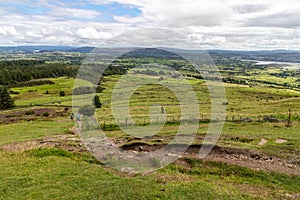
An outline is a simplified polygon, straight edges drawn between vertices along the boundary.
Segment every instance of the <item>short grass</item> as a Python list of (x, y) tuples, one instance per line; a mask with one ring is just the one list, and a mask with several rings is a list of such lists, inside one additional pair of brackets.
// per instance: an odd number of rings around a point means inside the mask
[[(45, 105), (59, 105), (57, 104), (71, 106), (72, 94), (73, 87), (74, 83), (74, 79), (72, 78), (64, 77), (61, 77), (57, 78), (51, 78), (47, 79), (56, 83), (52, 85), (45, 85), (26, 87), (22, 87), (12, 88), (11, 90), (21, 93), (17, 95), (13, 95), (13, 96), (16, 100), (15, 101), (16, 106)], [(62, 97), (60, 97), (59, 92), (63, 90), (66, 94), (66, 96)], [(46, 91), (50, 92), (48, 93), (50, 94), (46, 94)]]
[[(230, 118), (248, 117), (258, 119), (259, 116), (271, 116), (286, 119), (288, 110), (290, 108), (294, 117), (300, 116), (300, 92), (295, 90), (285, 89), (271, 88), (260, 86), (253, 86), (253, 87), (230, 84), (225, 84), (226, 98), (223, 103), (227, 103), (227, 116)], [(164, 87), (157, 85), (146, 85), (137, 89), (135, 93), (134, 93), (130, 102), (130, 111), (133, 116), (148, 116), (150, 107), (154, 105), (161, 105), (165, 107), (166, 113), (170, 116), (174, 116), (178, 117), (180, 114), (180, 107), (175, 95), (171, 91)], [(107, 89), (99, 95), (104, 103), (103, 109), (98, 110), (98, 115), (101, 120), (112, 120), (112, 114), (110, 109), (111, 103), (110, 101), (114, 86), (118, 80), (119, 76), (113, 76), (108, 78), (102, 85)], [(190, 81), (191, 84), (198, 98), (201, 115), (207, 118), (210, 116), (211, 103), (206, 85), (201, 82), (199, 83), (195, 81)], [(180, 81), (177, 85), (180, 86)]]
[[(232, 123), (226, 123), (222, 132), (222, 134), (218, 143), (219, 145), (233, 147), (251, 149), (260, 151), (268, 155), (280, 157), (287, 159), (292, 159), (299, 155), (300, 151), (300, 146), (299, 133), (300, 123), (296, 122), (290, 127), (286, 127), (284, 123), (258, 123), (256, 122), (248, 123), (245, 122), (240, 124)], [(288, 141), (285, 143), (279, 144), (275, 142), (278, 139), (282, 139)], [(267, 143), (261, 146), (258, 143), (263, 139), (268, 141)]]
[[(300, 92), (293, 90), (264, 87), (260, 85), (251, 87), (233, 84), (225, 84), (227, 108), (227, 115), (228, 119), (237, 119), (249, 117), (255, 120), (262, 119), (264, 115), (275, 117), (282, 120), (287, 118), (287, 110), (291, 109), (292, 113), (293, 123), (292, 127), (285, 127), (285, 123), (243, 123), (239, 124), (235, 123), (226, 123), (218, 144), (224, 146), (257, 149), (269, 154), (284, 157), (288, 157), (294, 153), (298, 153), (300, 148), (299, 139), (297, 132), (299, 127), (300, 105)], [(176, 121), (180, 118), (180, 105), (174, 93), (165, 87), (158, 85), (153, 84), (140, 87), (134, 93), (130, 101), (130, 113), (137, 124), (142, 125), (146, 125), (150, 122), (149, 113), (149, 109), (155, 105), (159, 111), (162, 106), (169, 122)], [(30, 103), (51, 105), (55, 102), (61, 101), (60, 106), (67, 105), (71, 105), (72, 98), (71, 94), (74, 83), (74, 79), (66, 77), (50, 79), (55, 82), (55, 85), (45, 85), (29, 87), (13, 88), (12, 90), (21, 92), (15, 96), (17, 106), (28, 106)], [(48, 135), (62, 133), (72, 126), (72, 123), (58, 122), (54, 119), (53, 121), (39, 122), (24, 122), (16, 124), (0, 125), (5, 128), (1, 129), (2, 144), (13, 142), (15, 137), (18, 136), (18, 141), (29, 140)], [(105, 90), (99, 94), (103, 107), (97, 110), (97, 118), (102, 127), (106, 125), (107, 134), (112, 137), (123, 139), (128, 137), (125, 133), (115, 128), (117, 123), (126, 123), (126, 119), (122, 119), (118, 121), (113, 118), (111, 107), (111, 96), (115, 86), (120, 77), (116, 75), (104, 78), (103, 86)], [(193, 88), (199, 100), (200, 114), (200, 118), (210, 118), (210, 102), (206, 85), (200, 80), (189, 78), (189, 82)], [(178, 130), (178, 124), (170, 124), (165, 125), (159, 135), (162, 136), (171, 136), (176, 134)], [(201, 124), (197, 134), (206, 135), (208, 124)], [(180, 86), (181, 80), (165, 77), (163, 82), (171, 82), (176, 85)], [(262, 147), (258, 146), (260, 139), (265, 139), (269, 142)], [(289, 142), (282, 144), (273, 143), (277, 139), (284, 139)], [(62, 90), (66, 92), (66, 97), (59, 97), (58, 92)], [(48, 95), (44, 94), (46, 90), (50, 91)], [(134, 81), (141, 81), (138, 79), (130, 78)], [(188, 118), (194, 118), (193, 115)], [(28, 126), (33, 128), (27, 129)], [(31, 90), (35, 92), (28, 92)]]
[[(204, 162), (191, 159), (186, 161), (190, 164), (188, 168), (173, 165), (146, 176), (139, 175), (129, 176), (112, 171), (88, 158), (76, 155), (56, 149), (52, 150), (36, 149), (28, 152), (18, 153), (11, 153), (0, 151), (0, 199), (196, 199), (299, 199), (299, 177), (291, 177), (274, 173), (259, 172), (244, 168), (230, 165), (210, 162)], [(300, 123), (296, 116), (300, 114), (299, 92), (294, 90), (264, 87), (260, 85), (251, 87), (232, 84), (226, 84), (227, 104), (227, 114), (228, 118), (253, 117), (271, 115), (286, 120), (288, 108), (292, 110), (293, 122), (291, 127), (286, 127), (284, 122), (278, 123), (261, 123), (257, 122), (225, 123), (218, 145), (232, 147), (252, 149), (271, 155), (292, 159), (300, 153), (299, 131)], [(0, 124), (0, 145), (36, 139), (46, 136), (66, 133), (73, 123), (69, 118), (56, 118), (43, 121), (20, 122), (11, 124)], [(70, 106), (72, 98), (71, 93), (75, 80), (63, 77), (54, 79), (55, 85), (46, 85), (30, 87), (13, 88), (14, 91), (19, 91), (20, 95), (15, 95), (17, 108), (39, 104), (49, 106), (55, 105)], [(130, 112), (141, 126), (144, 122), (144, 118), (148, 119), (149, 109), (154, 103), (162, 105), (165, 109), (169, 121), (178, 119), (180, 112), (177, 100), (172, 92), (156, 85), (147, 85), (138, 89), (130, 102)], [(117, 129), (113, 119), (110, 105), (111, 94), (115, 84), (120, 76), (105, 77), (103, 85), (106, 89), (99, 95), (103, 104), (103, 108), (97, 110), (97, 116), (102, 126), (106, 123), (108, 136), (121, 140), (128, 139), (128, 135)], [(206, 86), (202, 81), (194, 79), (189, 81), (196, 92), (199, 102), (201, 116), (209, 118), (210, 104)], [(177, 132), (179, 125), (175, 123), (168, 123), (158, 135), (169, 137), (174, 136)], [(208, 127), (208, 123), (201, 123), (198, 132), (199, 136), (205, 136)], [(275, 139), (286, 139), (287, 143), (279, 144), (275, 143)], [(263, 146), (257, 145), (262, 138), (269, 141)], [(64, 90), (67, 95), (59, 98), (59, 91)], [(171, 80), (175, 84), (181, 84), (176, 80)], [(44, 94), (47, 89), (49, 94)], [(112, 125), (110, 131), (108, 125)], [(195, 141), (196, 144), (203, 141)]]
[(64, 134), (70, 131), (69, 130), (69, 129), (74, 123), (68, 119), (62, 118), (53, 118), (53, 119), (45, 121), (34, 121), (24, 122), (26, 121), (16, 123), (8, 124), (1, 124), (0, 135), (0, 146), (3, 145), (12, 143), (16, 142), (20, 142), (24, 141), (37, 139), (43, 137), (51, 135), (55, 135)]
[(297, 186), (300, 182), (299, 177), (292, 177), (273, 173), (259, 172), (240, 167), (211, 162), (204, 162), (191, 159), (184, 160), (190, 167), (184, 167), (172, 165), (166, 168), (145, 176), (141, 175), (128, 176), (114, 171), (98, 164), (88, 162), (84, 159), (75, 155), (59, 149), (37, 149), (22, 153), (9, 153), (0, 151), (0, 180), (0, 193), (1, 199), (196, 199), (284, 199), (290, 197), (295, 197), (299, 191)]

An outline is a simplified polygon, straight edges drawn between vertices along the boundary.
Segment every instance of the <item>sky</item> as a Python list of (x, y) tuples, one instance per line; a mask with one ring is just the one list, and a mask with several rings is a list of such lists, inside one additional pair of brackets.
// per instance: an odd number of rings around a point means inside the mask
[[(33, 45), (56, 45), (79, 46), (99, 46), (104, 42), (125, 32), (148, 28), (160, 28), (181, 33), (187, 38), (205, 49), (225, 49), (240, 50), (279, 49), (300, 50), (300, 0), (182, 0), (50, 0), (1, 0), (0, 5), (0, 46)], [(164, 35), (161, 41), (167, 40)], [(135, 37), (130, 40), (137, 40)]]

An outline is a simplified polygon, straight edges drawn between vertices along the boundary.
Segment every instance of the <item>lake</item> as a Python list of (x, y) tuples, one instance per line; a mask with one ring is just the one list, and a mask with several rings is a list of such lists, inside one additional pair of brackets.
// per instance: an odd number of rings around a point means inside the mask
[(256, 63), (256, 65), (272, 65), (270, 64), (282, 65), (283, 68), (288, 69), (300, 69), (300, 63), (284, 62), (272, 61), (268, 61), (252, 60), (241, 60), (244, 61), (251, 61)]

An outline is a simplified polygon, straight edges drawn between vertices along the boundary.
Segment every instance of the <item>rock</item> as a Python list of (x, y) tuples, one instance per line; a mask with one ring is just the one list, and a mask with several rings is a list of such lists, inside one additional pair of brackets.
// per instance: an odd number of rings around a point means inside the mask
[(275, 143), (282, 144), (287, 142), (287, 140), (281, 139), (276, 139)]
[(263, 139), (261, 139), (261, 141), (257, 144), (261, 146), (267, 143), (267, 140)]

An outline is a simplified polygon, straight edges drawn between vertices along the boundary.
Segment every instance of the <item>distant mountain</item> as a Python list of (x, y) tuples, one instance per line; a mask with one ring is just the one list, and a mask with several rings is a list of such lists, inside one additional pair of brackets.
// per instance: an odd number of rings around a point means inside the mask
[(66, 52), (72, 52), (85, 53), (89, 53), (94, 50), (95, 47), (76, 47), (66, 50)]
[[(255, 60), (266, 61), (289, 62), (295, 62), (300, 63), (300, 51), (288, 50), (272, 50), (250, 51), (242, 51), (222, 50), (215, 49), (206, 51), (211, 55), (212, 58), (231, 58), (240, 59)], [(0, 54), (13, 53), (24, 53), (47, 52), (68, 52), (89, 53), (93, 51), (100, 53), (109, 54), (118, 52), (118, 50), (122, 50), (122, 48), (118, 48), (110, 49), (112, 48), (96, 49), (93, 47), (85, 47), (63, 46), (4, 46), (0, 47)], [(175, 54), (171, 55), (167, 48), (155, 49), (150, 48), (148, 49), (140, 49), (127, 54), (127, 56), (132, 57), (149, 57), (164, 58), (168, 57), (173, 59)], [(200, 50), (199, 53), (204, 51)], [(195, 53), (195, 50), (192, 51)]]
[(1, 54), (8, 53), (26, 53), (41, 52), (45, 52), (62, 51), (69, 51), (69, 50), (74, 48), (75, 47), (65, 46), (0, 46), (0, 52)]
[(289, 62), (300, 63), (300, 51), (294, 50), (272, 50), (252, 51), (239, 51), (219, 50), (208, 50), (208, 53), (214, 58), (235, 58), (249, 60), (269, 61), (284, 62)]
[(94, 48), (95, 47), (83, 47), (65, 46), (0, 46), (0, 54), (10, 53), (14, 54), (19, 53), (25, 53), (44, 52), (70, 52), (87, 53), (91, 52)]

